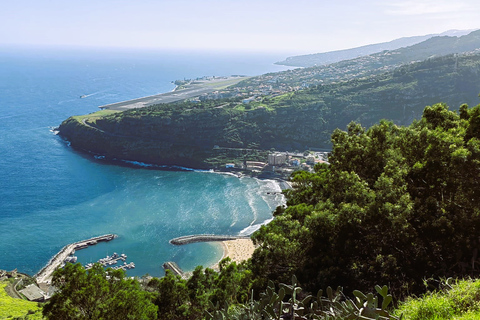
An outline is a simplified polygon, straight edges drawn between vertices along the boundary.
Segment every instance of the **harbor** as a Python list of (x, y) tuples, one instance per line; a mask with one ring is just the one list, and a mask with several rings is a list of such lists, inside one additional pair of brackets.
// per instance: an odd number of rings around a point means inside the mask
[(96, 244), (102, 242), (111, 241), (118, 236), (114, 234), (107, 234), (102, 236), (94, 237), (89, 239), (76, 242), (65, 246), (54, 256), (50, 260), (45, 267), (44, 267), (36, 274), (33, 276), (38, 284), (45, 284), (50, 285), (54, 271), (63, 265), (64, 265), (65, 261), (70, 262), (76, 262), (75, 258), (72, 257), (76, 250), (80, 250)]

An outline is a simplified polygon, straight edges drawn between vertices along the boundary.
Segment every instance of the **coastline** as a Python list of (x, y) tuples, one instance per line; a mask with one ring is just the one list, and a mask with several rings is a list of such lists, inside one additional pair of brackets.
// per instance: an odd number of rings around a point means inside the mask
[[(275, 185), (270, 187), (267, 191), (261, 191), (262, 198), (267, 202), (267, 198), (271, 194), (282, 197), (281, 200), (276, 200), (276, 205), (280, 205), (285, 204), (285, 199), (282, 193), (283, 190), (291, 188), (290, 183), (282, 177), (259, 176), (248, 171), (234, 171), (216, 170), (212, 169), (208, 170), (191, 168), (173, 165), (160, 165), (120, 159), (107, 159), (100, 155), (87, 152), (81, 153), (91, 156), (91, 160), (126, 167), (151, 170), (192, 172), (203, 173), (210, 173), (234, 177), (238, 179), (248, 178), (252, 178), (262, 183), (271, 183)], [(250, 235), (263, 225), (267, 224), (273, 220), (273, 212), (276, 206), (273, 206), (269, 218), (262, 221), (258, 221), (253, 220), (250, 224), (233, 236), (228, 236), (233, 240), (220, 239), (211, 241), (207, 239), (194, 241), (195, 242), (205, 242), (216, 243), (218, 251), (221, 256), (220, 260), (210, 262), (206, 267), (219, 271), (219, 262), (226, 257), (238, 263), (250, 259), (255, 248), (251, 239)], [(192, 271), (183, 272), (177, 264), (176, 266), (185, 277)], [(170, 260), (164, 263), (172, 263)]]
[[(267, 224), (273, 220), (273, 214), (271, 218), (256, 224), (253, 223), (246, 227), (235, 236), (207, 235), (196, 235), (181, 237), (182, 238), (193, 237), (195, 241), (188, 241), (181, 243), (175, 243), (175, 239), (170, 240), (170, 244), (181, 245), (196, 242), (201, 242), (217, 244), (222, 252), (221, 258), (218, 261), (205, 266), (218, 272), (220, 261), (229, 256), (232, 262), (240, 263), (251, 258), (256, 247), (249, 236), (259, 228), (255, 228), (252, 232), (250, 228)], [(222, 175), (235, 177), (239, 179), (246, 178), (252, 178), (264, 182), (268, 181), (273, 182), (277, 185), (280, 190), (273, 190), (272, 192), (281, 194), (283, 190), (291, 189), (292, 185), (288, 180), (276, 177), (272, 178), (264, 178), (251, 174), (247, 171), (232, 171), (216, 170), (212, 169), (208, 170), (196, 169), (177, 166), (162, 166), (137, 162), (126, 161), (122, 160), (123, 165), (133, 166), (131, 167), (160, 170), (190, 171), (204, 173), (212, 173)], [(191, 275), (191, 271), (184, 272), (177, 264), (173, 262), (177, 273), (183, 277), (187, 277)], [(282, 194), (281, 204), (285, 204), (285, 198)], [(220, 239), (223, 237), (231, 237), (231, 240)], [(244, 230), (248, 230), (247, 235), (242, 234)], [(209, 239), (208, 236), (213, 238), (217, 237), (217, 239)]]
[(222, 248), (223, 254), (220, 260), (214, 264), (208, 267), (216, 271), (219, 271), (219, 267), (220, 261), (227, 257), (231, 259), (232, 262), (236, 262), (238, 264), (251, 258), (256, 247), (253, 242), (252, 238), (244, 238), (242, 239), (228, 240), (224, 241), (220, 241), (219, 244)]
[[(214, 271), (219, 272), (220, 270), (220, 262), (227, 257), (230, 258), (231, 262), (235, 262), (239, 264), (251, 258), (257, 246), (254, 245), (253, 240), (249, 237), (240, 237), (230, 240), (222, 240), (208, 239), (199, 235), (193, 235), (189, 237), (200, 237), (194, 242), (202, 242), (209, 243), (222, 251), (222, 256), (218, 261), (207, 264), (205, 268), (213, 269)], [(187, 280), (192, 274), (193, 270), (185, 271), (176, 263), (172, 261), (167, 261), (162, 265), (165, 270), (169, 269), (174, 274), (179, 276)], [(189, 243), (179, 243), (176, 245), (183, 245)]]

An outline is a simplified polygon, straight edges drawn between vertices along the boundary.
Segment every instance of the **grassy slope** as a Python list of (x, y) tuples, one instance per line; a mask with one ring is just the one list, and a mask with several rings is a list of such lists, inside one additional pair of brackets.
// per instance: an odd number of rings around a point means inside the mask
[(463, 320), (480, 319), (480, 280), (462, 280), (453, 285), (451, 289), (444, 291), (436, 292), (427, 294), (420, 298), (412, 298), (401, 304), (400, 308), (397, 310), (398, 314), (403, 313), (404, 319), (411, 320), (442, 320), (446, 319), (459, 320)]
[(36, 302), (32, 302), (24, 300), (18, 299), (13, 298), (7, 295), (5, 288), (8, 284), (8, 282), (0, 282), (0, 319), (11, 319), (19, 317), (24, 317), (28, 315), (28, 319), (43, 319), (41, 313), (41, 309)]

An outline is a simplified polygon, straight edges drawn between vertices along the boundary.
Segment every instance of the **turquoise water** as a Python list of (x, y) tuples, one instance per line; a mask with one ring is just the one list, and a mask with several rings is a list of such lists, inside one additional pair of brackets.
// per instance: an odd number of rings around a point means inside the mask
[(252, 75), (283, 69), (272, 64), (284, 56), (220, 53), (122, 51), (22, 48), (0, 48), (0, 269), (14, 269), (31, 274), (36, 273), (48, 260), (66, 244), (106, 233), (116, 233), (119, 237), (113, 241), (78, 251), (79, 261), (83, 263), (93, 262), (114, 252), (128, 254), (128, 262), (133, 261), (137, 265), (128, 275), (163, 275), (161, 264), (166, 261), (174, 261), (187, 271), (198, 265), (207, 265), (217, 261), (221, 256), (218, 246), (205, 243), (176, 247), (167, 243), (172, 237), (201, 233), (224, 234), (247, 234), (271, 218), (271, 212), (282, 200), (279, 196), (267, 195), (267, 191), (279, 190), (275, 182), (195, 171), (164, 171), (107, 164), (71, 149), (65, 142), (53, 133), (52, 129), (69, 116), (94, 112), (100, 105), (173, 90), (172, 80), (213, 75), (247, 74)]

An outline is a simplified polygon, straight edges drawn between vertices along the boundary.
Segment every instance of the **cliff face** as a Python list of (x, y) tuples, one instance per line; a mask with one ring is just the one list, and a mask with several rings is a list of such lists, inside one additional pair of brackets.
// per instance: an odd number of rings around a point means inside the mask
[(222, 101), (208, 105), (190, 104), (161, 105), (92, 118), (88, 116), (68, 118), (59, 128), (60, 135), (70, 141), (75, 148), (115, 158), (164, 165), (175, 165), (206, 169), (233, 159), (247, 159), (258, 155), (258, 150), (305, 150), (309, 148), (328, 148), (330, 136), (334, 128), (344, 128), (351, 121), (357, 121), (368, 126), (382, 119), (389, 119), (399, 124), (408, 124), (415, 118), (420, 118), (424, 106), (442, 102), (458, 107), (462, 103), (476, 104), (480, 90), (478, 79), (480, 72), (480, 54), (459, 57), (453, 56), (439, 58), (405, 66), (381, 75), (321, 86), (284, 95), (280, 97), (266, 97), (261, 101), (248, 106)]
[(148, 137), (129, 135), (128, 130), (137, 126), (134, 121), (131, 127), (123, 123), (116, 126), (116, 130), (106, 131), (98, 126), (86, 126), (81, 122), (74, 118), (69, 118), (60, 125), (59, 129), (60, 135), (71, 142), (72, 147), (85, 151), (106, 156), (111, 159), (118, 159), (136, 161), (161, 165), (175, 165), (203, 169), (211, 168), (202, 161), (209, 156), (208, 148), (204, 146), (191, 144), (182, 143), (178, 138), (174, 138), (174, 132), (168, 133), (164, 136), (158, 136), (156, 140)]

